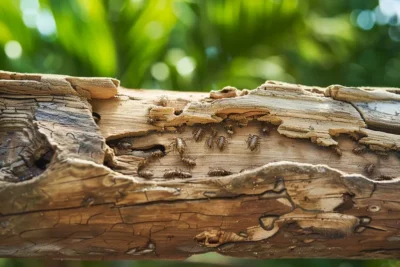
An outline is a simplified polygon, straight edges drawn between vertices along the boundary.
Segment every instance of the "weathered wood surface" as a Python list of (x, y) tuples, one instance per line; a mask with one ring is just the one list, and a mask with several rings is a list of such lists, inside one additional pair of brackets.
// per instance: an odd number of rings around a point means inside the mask
[(91, 78), (0, 72), (0, 235), (0, 257), (38, 257), (72, 259), (130, 259), (153, 258), (183, 259), (193, 254), (214, 251), (231, 256), (261, 258), (295, 257), (364, 258), (400, 258), (400, 134), (400, 90), (392, 88), (352, 88), (335, 85), (325, 88), (302, 86), (270, 81), (253, 90), (240, 90), (230, 87), (207, 94), (123, 89), (117, 80), (105, 78)]

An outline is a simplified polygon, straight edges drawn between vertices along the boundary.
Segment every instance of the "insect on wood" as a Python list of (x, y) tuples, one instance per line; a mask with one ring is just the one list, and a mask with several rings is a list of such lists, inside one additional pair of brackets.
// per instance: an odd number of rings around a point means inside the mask
[(333, 146), (332, 148), (333, 150), (339, 157), (342, 156), (342, 152), (340, 148), (337, 146)]
[(197, 128), (199, 129), (195, 129), (193, 132), (193, 137), (196, 142), (201, 141), (205, 133), (204, 129), (202, 128)]
[(225, 139), (227, 138), (223, 136), (219, 136), (216, 141), (217, 146), (220, 151), (223, 151), (227, 145), (228, 143), (227, 139)]
[(157, 151), (153, 151), (151, 154), (151, 157), (154, 158), (160, 158), (166, 155), (165, 154), (162, 150), (155, 150)]
[(226, 131), (229, 135), (233, 135), (234, 133), (234, 129), (232, 123), (227, 123), (224, 127)]
[(386, 181), (391, 180), (395, 177), (393, 176), (385, 175), (381, 175), (377, 178), (376, 179), (376, 180), (381, 181)]
[(188, 178), (192, 177), (192, 174), (189, 172), (183, 171), (180, 169), (167, 169), (164, 174), (163, 177), (166, 178), (175, 178), (173, 177), (182, 178)]
[(174, 149), (182, 156), (185, 152), (187, 147), (186, 143), (182, 138), (176, 137), (173, 142), (172, 144)]
[(183, 163), (189, 167), (193, 167), (196, 166), (196, 162), (195, 159), (194, 159), (190, 157), (182, 157), (181, 159)]
[(247, 145), (248, 147), (251, 151), (255, 151), (259, 147), (260, 143), (260, 137), (257, 135), (253, 135), (249, 134), (247, 141)]
[(359, 155), (357, 154), (361, 154), (365, 152), (366, 152), (367, 148), (366, 146), (362, 145), (356, 147), (352, 150), (354, 154)]
[(215, 136), (211, 135), (207, 138), (206, 143), (207, 147), (211, 149), (213, 148), (214, 141), (214, 137)]
[(364, 169), (367, 174), (370, 175), (374, 172), (375, 166), (374, 164), (370, 163), (369, 163), (365, 165)]
[(210, 169), (208, 173), (209, 176), (225, 176), (230, 175), (233, 173), (220, 167), (218, 167), (216, 168)]

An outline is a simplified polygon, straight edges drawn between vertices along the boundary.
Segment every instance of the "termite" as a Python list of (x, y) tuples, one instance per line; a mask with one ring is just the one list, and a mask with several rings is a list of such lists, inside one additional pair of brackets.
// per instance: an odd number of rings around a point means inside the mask
[(193, 137), (196, 142), (201, 141), (203, 137), (205, 132), (203, 128), (197, 128), (199, 129), (195, 129), (193, 132)]
[(247, 144), (248, 148), (252, 151), (256, 150), (259, 146), (260, 144), (260, 140), (259, 136), (255, 135), (253, 135), (249, 134), (247, 141)]
[(391, 180), (395, 177), (394, 176), (382, 175), (381, 175), (375, 180), (381, 180), (379, 181), (384, 180)]
[(183, 163), (189, 167), (193, 167), (197, 165), (196, 164), (195, 159), (188, 157), (182, 157), (181, 159)]
[(152, 171), (140, 170), (142, 171), (138, 171), (138, 175), (143, 178), (149, 179), (149, 178), (153, 177), (153, 173)]
[(176, 151), (178, 151), (178, 153), (182, 156), (186, 150), (187, 147), (185, 142), (182, 138), (176, 137), (174, 141), (173, 140), (173, 145)]
[(367, 147), (363, 145), (361, 145), (356, 147), (352, 150), (353, 152), (353, 153), (357, 155), (363, 153), (367, 150)]
[(151, 153), (151, 157), (154, 158), (160, 158), (164, 156), (166, 154), (161, 150), (156, 150), (157, 151), (154, 151)]
[(228, 143), (227, 139), (225, 139), (227, 138), (223, 136), (219, 136), (216, 141), (217, 146), (221, 152), (222, 151), (223, 151), (225, 147)]
[(192, 177), (191, 173), (190, 172), (186, 172), (179, 169), (171, 170), (173, 169), (169, 169), (167, 170), (166, 170), (163, 176), (165, 178), (172, 178), (176, 177), (181, 178), (188, 178)]
[(332, 147), (334, 151), (338, 156), (342, 156), (342, 152), (338, 146), (334, 146)]
[(216, 168), (212, 169), (208, 172), (209, 177), (210, 176), (225, 176), (230, 175), (233, 173), (231, 172), (219, 167)]
[(217, 135), (218, 131), (213, 127), (211, 127), (211, 136), (214, 137)]
[(373, 173), (375, 166), (374, 164), (370, 163), (369, 163), (365, 165), (364, 169), (367, 174), (370, 175)]
[(212, 135), (210, 136), (209, 136), (206, 142), (207, 146), (211, 149), (213, 148), (214, 140), (214, 136)]
[(230, 135), (233, 135), (234, 133), (233, 129), (233, 125), (230, 123), (229, 123), (225, 125), (226, 132)]

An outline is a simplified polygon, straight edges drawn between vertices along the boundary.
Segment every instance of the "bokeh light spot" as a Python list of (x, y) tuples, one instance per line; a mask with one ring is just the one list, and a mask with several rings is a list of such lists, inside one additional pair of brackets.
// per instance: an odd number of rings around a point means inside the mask
[(42, 9), (36, 19), (36, 25), (38, 30), (41, 35), (48, 36), (53, 34), (56, 33), (56, 24), (53, 16), (51, 12), (47, 9)]
[(196, 63), (194, 59), (190, 57), (184, 57), (177, 62), (177, 70), (180, 75), (185, 76), (190, 75), (194, 70), (196, 66)]
[(40, 5), (38, 1), (36, 0), (21, 0), (20, 5), (20, 9), (22, 12), (22, 18), (25, 25), (30, 28), (36, 28), (36, 19), (39, 13)]
[(20, 3), (20, 7), (21, 11), (26, 12), (24, 11), (31, 10), (38, 10), (40, 7), (39, 1), (37, 0), (21, 0)]
[(379, 2), (379, 6), (382, 13), (383, 14), (388, 17), (391, 17), (396, 14), (396, 9), (397, 11), (400, 7), (400, 1), (394, 0), (380, 0)]
[(374, 11), (375, 12), (376, 22), (379, 25), (384, 25), (388, 23), (390, 18), (390, 17), (385, 15), (381, 10), (380, 6), (377, 6)]
[(4, 48), (6, 56), (11, 59), (17, 59), (21, 57), (22, 53), (22, 48), (19, 42), (15, 41), (16, 40), (12, 40), (6, 43)]
[(208, 58), (215, 58), (217, 57), (219, 52), (217, 47), (213, 46), (210, 46), (206, 48), (205, 51), (206, 54)]
[(153, 65), (151, 68), (151, 73), (154, 78), (160, 81), (164, 81), (167, 79), (168, 79), (170, 73), (169, 70), (168, 66), (164, 63), (162, 62), (158, 62), (154, 64)]
[(371, 10), (364, 10), (360, 12), (357, 17), (357, 24), (360, 28), (364, 30), (368, 30), (372, 29), (375, 23), (376, 18), (375, 17), (375, 13), (370, 11)]
[(167, 53), (166, 57), (166, 61), (172, 65), (176, 65), (181, 58), (185, 57), (185, 53), (182, 49), (178, 48), (171, 48)]
[(24, 24), (28, 27), (31, 28), (36, 28), (36, 21), (38, 14), (39, 13), (35, 10), (27, 10), (25, 11), (24, 11), (22, 16)]

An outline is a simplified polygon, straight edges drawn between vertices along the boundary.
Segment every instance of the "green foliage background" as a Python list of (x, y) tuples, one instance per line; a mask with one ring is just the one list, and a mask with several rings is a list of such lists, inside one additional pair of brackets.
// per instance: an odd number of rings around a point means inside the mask
[[(187, 90), (206, 91), (232, 85), (241, 88), (255, 88), (266, 80), (271, 79), (304, 84), (326, 86), (330, 84), (386, 86), (400, 86), (400, 0), (337, 0), (333, 1), (305, 0), (272, 0), (268, 1), (250, 0), (32, 0), (0, 0), (0, 69), (22, 72), (56, 73), (83, 76), (110, 76), (120, 79), (123, 86), (134, 88), (161, 88), (175, 90)], [(325, 260), (245, 261), (211, 255), (201, 256), (200, 261), (210, 260), (219, 264), (263, 266), (308, 266), (315, 265), (349, 267), (366, 266), (400, 266), (398, 261), (355, 261)], [(177, 263), (148, 261), (150, 262), (113, 262), (103, 263), (77, 262), (64, 262), (62, 266), (171, 266)], [(44, 261), (0, 259), (0, 266), (41, 266)], [(382, 10), (386, 12), (399, 12), (383, 16)]]
[[(379, 1), (349, 0), (321, 1), (317, 0), (273, 0), (269, 1), (249, 0), (107, 0), (39, 0), (2, 0), (0, 6), (0, 45), (4, 46), (11, 40), (19, 41), (23, 52), (18, 59), (8, 59), (2, 48), (0, 51), (0, 68), (14, 71), (56, 73), (85, 76), (111, 76), (120, 79), (125, 87), (140, 88), (162, 88), (176, 90), (209, 90), (230, 84), (242, 88), (255, 88), (267, 79), (276, 79), (289, 82), (326, 86), (332, 84), (384, 86), (398, 86), (400, 82), (400, 38), (399, 17), (394, 16), (386, 23), (374, 23), (372, 29), (364, 30), (357, 26), (358, 15), (363, 11), (373, 11), (379, 5)], [(185, 57), (196, 67), (187, 75), (181, 75), (177, 66), (180, 60)], [(168, 77), (158, 80), (152, 74), (152, 67), (159, 62), (163, 71), (167, 66)], [(56, 30), (42, 35), (43, 29), (51, 23), (51, 18), (55, 21)], [(45, 12), (50, 13), (50, 19), (40, 20)], [(30, 28), (26, 25), (30, 20)]]

